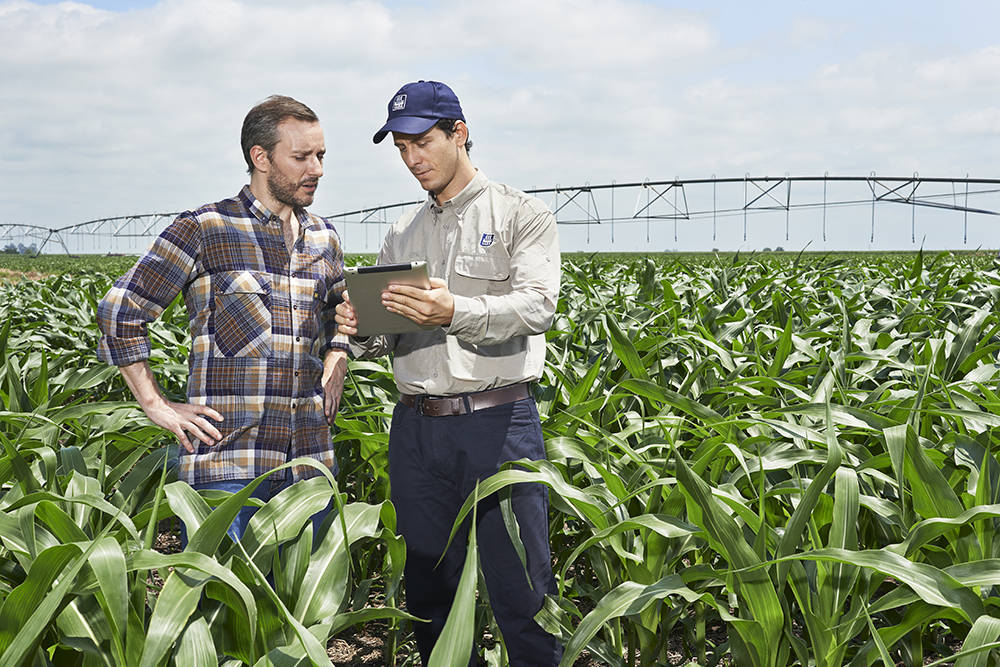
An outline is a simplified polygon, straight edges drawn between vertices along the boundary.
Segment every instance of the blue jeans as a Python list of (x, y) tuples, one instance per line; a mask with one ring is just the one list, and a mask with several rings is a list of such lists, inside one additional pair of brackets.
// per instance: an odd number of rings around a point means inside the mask
[[(261, 482), (252, 493), (251, 497), (259, 499), (266, 503), (283, 490), (292, 485), (292, 473), (290, 467)], [(208, 490), (218, 490), (236, 494), (250, 484), (254, 479), (239, 479), (200, 483), (191, 486), (197, 491)], [(235, 541), (241, 539), (250, 520), (258, 508), (253, 506), (243, 506), (228, 529), (227, 534)], [(326, 508), (312, 515), (313, 533), (314, 541), (318, 536), (319, 528), (333, 507), (333, 499)], [(186, 548), (187, 544), (186, 528), (182, 522), (181, 527), (181, 540), (182, 548)]]

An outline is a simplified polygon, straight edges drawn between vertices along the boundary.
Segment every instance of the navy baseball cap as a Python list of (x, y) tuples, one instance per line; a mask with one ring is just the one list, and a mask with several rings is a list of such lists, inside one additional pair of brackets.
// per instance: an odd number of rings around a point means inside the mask
[(399, 132), (405, 134), (421, 134), (431, 128), (438, 120), (447, 119), (465, 120), (458, 98), (447, 84), (434, 81), (421, 81), (404, 84), (389, 102), (387, 121), (373, 137), (373, 142), (377, 144), (382, 141), (389, 132)]

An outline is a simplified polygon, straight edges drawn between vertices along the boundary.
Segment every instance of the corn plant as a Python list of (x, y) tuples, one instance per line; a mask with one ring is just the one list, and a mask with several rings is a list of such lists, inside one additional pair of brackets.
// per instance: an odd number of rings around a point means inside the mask
[[(536, 389), (549, 460), (515, 462), (481, 484), (456, 521), (468, 520), (480, 497), (507, 493), (511, 484), (534, 481), (550, 488), (553, 562), (559, 588), (536, 618), (566, 643), (565, 666), (585, 652), (608, 665), (667, 665), (676, 651), (699, 664), (781, 665), (1000, 664), (1000, 548), (993, 536), (1000, 520), (999, 267), (989, 255), (920, 254), (877, 256), (813, 255), (627, 258), (567, 257), (556, 322), (548, 333), (548, 365)], [(107, 275), (82, 271), (76, 276), (0, 285), (0, 546), (0, 664), (323, 664), (323, 641), (378, 617), (388, 625), (386, 663), (407, 653), (409, 623), (398, 594), (405, 546), (395, 535), (385, 452), (395, 389), (387, 360), (352, 363), (336, 434), (342, 473), (298, 484), (260, 509), (246, 539), (236, 545), (223, 534), (247, 494), (202, 496), (175, 480), (169, 441), (143, 418), (114, 372), (94, 360), (93, 298), (107, 286)], [(476, 548), (470, 543), (465, 575), (434, 664), (458, 664), (486, 629), (496, 635), (476, 572)], [(153, 328), (155, 370), (172, 397), (182, 398), (187, 340), (183, 310), (175, 304)], [(186, 552), (166, 555), (150, 548), (163, 519), (183, 522), (192, 538)], [(332, 498), (341, 509), (314, 542), (307, 512)], [(479, 655), (490, 664), (503, 664), (503, 645)], [(507, 516), (516, 545), (516, 518)]]

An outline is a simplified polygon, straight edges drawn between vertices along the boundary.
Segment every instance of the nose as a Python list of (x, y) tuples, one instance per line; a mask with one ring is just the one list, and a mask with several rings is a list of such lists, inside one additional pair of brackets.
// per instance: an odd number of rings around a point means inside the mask
[(314, 156), (311, 161), (310, 172), (316, 178), (320, 178), (323, 174), (323, 166), (322, 162), (319, 158)]
[(403, 151), (401, 155), (405, 165), (411, 170), (420, 164), (421, 158), (418, 151), (411, 147), (410, 147), (405, 151)]

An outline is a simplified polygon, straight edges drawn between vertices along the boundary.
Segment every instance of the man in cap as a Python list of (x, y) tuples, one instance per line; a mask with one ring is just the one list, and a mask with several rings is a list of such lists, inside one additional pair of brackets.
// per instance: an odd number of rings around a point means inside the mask
[[(324, 138), (316, 114), (304, 104), (287, 96), (272, 96), (249, 111), (240, 138), (251, 181), (236, 196), (180, 215), (164, 230), (132, 268), (116, 282), (98, 306), (98, 324), (102, 332), (97, 356), (118, 367), (149, 420), (174, 433), (181, 445), (179, 478), (197, 488), (236, 492), (272, 468), (300, 456), (311, 456), (336, 473), (337, 466), (329, 429), (338, 408), (346, 372), (347, 338), (336, 334), (333, 305), (344, 288), (342, 253), (337, 233), (329, 222), (307, 211), (323, 172)], [(184, 294), (192, 339), (186, 402), (170, 402), (162, 394), (149, 366), (150, 344), (147, 327), (180, 292)], [(261, 483), (252, 494), (265, 501), (295, 480), (320, 474), (315, 468), (298, 466)], [(245, 506), (228, 531), (235, 540), (241, 538), (255, 507)], [(314, 531), (330, 508), (313, 516)]]
[[(438, 566), (459, 508), (479, 481), (496, 472), (508, 460), (546, 458), (541, 426), (529, 385), (541, 377), (545, 354), (545, 333), (553, 320), (559, 292), (560, 260), (554, 215), (537, 198), (490, 180), (471, 164), (469, 132), (458, 98), (447, 85), (432, 80), (405, 84), (388, 103), (388, 120), (373, 137), (377, 144), (390, 133), (404, 163), (428, 194), (427, 202), (399, 219), (387, 233), (377, 261), (381, 264), (426, 260), (431, 276), (431, 289), (394, 285), (381, 296), (385, 307), (431, 329), (413, 333), (357, 338), (357, 319), (346, 290), (335, 317), (341, 332), (350, 335), (354, 354), (369, 357), (393, 352), (393, 371), (401, 396), (393, 414), (389, 444), (389, 473), (399, 529), (407, 542), (406, 581), (408, 611), (431, 622), (414, 624), (418, 645), (425, 665), (451, 607), (466, 554), (468, 520)], [(527, 561), (523, 566), (511, 540), (495, 495), (479, 503), (477, 536), (481, 563), (494, 615), (502, 632), (512, 665), (556, 665), (563, 651), (557, 640), (534, 621), (547, 593), (555, 592), (548, 539), (547, 489), (542, 484), (518, 484), (511, 492)]]

